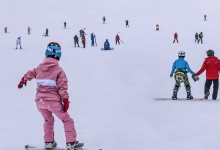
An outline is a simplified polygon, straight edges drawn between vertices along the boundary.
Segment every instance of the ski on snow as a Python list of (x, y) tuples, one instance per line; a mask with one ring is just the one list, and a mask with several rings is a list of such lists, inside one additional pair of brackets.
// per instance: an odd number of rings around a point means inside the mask
[[(28, 150), (46, 150), (46, 149), (38, 146), (32, 145), (25, 145), (25, 149)], [(84, 145), (84, 143), (77, 143), (82, 145), (78, 148), (73, 149), (75, 150), (81, 150)], [(61, 148), (57, 147), (52, 150), (66, 150), (66, 148)]]
[[(178, 99), (173, 99), (176, 100), (190, 100), (188, 101), (193, 100), (206, 100), (203, 98), (195, 98), (191, 99), (183, 98), (176, 98)], [(173, 100), (172, 98), (156, 98), (153, 100)]]

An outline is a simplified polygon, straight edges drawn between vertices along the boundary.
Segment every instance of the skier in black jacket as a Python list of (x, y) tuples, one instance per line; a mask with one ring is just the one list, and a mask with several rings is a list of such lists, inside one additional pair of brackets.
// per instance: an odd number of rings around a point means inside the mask
[(79, 46), (77, 47), (81, 47), (79, 45), (79, 40), (77, 35), (74, 36), (74, 43), (76, 48), (76, 44)]
[(66, 22), (64, 22), (64, 28), (66, 28)]
[(198, 38), (199, 36), (197, 32), (196, 31), (195, 38), (195, 43), (198, 42)]

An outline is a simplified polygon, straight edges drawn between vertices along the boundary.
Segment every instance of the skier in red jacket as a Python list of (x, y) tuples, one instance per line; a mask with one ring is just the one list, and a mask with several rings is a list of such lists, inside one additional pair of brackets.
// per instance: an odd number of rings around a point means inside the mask
[(85, 45), (86, 39), (83, 33), (82, 38), (83, 48), (85, 48)]
[(117, 34), (115, 40), (116, 40), (116, 44), (117, 46), (117, 42), (120, 46), (120, 41), (119, 43), (120, 39), (120, 38), (118, 34)]
[(214, 55), (214, 51), (212, 50), (208, 50), (206, 53), (208, 57), (205, 60), (201, 68), (196, 74), (196, 76), (198, 76), (206, 70), (206, 80), (205, 84), (204, 91), (205, 96), (204, 99), (208, 99), (209, 94), (210, 95), (209, 91), (212, 83), (213, 81), (213, 90), (212, 99), (215, 100), (216, 100), (218, 92), (219, 82), (219, 78), (220, 64), (220, 60), (216, 57)]
[(178, 34), (176, 32), (174, 35), (174, 39), (173, 43), (175, 43), (176, 40), (178, 44)]

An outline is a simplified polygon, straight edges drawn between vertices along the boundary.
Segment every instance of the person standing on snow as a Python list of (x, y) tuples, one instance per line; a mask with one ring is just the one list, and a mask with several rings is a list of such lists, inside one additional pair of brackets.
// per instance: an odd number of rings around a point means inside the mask
[(206, 17), (208, 16), (204, 15), (204, 19), (206, 22)]
[(7, 33), (7, 27), (5, 27), (4, 30), (5, 33)]
[(46, 28), (45, 36), (50, 36), (48, 35), (49, 31), (48, 28)]
[(198, 42), (198, 38), (199, 36), (197, 32), (196, 31), (195, 38), (195, 43)]
[(22, 78), (18, 86), (19, 90), (25, 85), (26, 87), (28, 81), (30, 81), (35, 78), (37, 83), (37, 92), (35, 100), (38, 111), (40, 112), (44, 119), (44, 138), (45, 146), (44, 144), (45, 149), (55, 149), (57, 145), (54, 138), (54, 118), (52, 114), (54, 114), (63, 122), (64, 126), (65, 133), (66, 139), (66, 149), (71, 150), (80, 149), (84, 144), (76, 142), (76, 132), (73, 119), (70, 117), (67, 111), (69, 107), (68, 81), (65, 73), (61, 67), (59, 66), (58, 62), (61, 58), (61, 47), (58, 43), (54, 42), (50, 42), (45, 52), (46, 58), (39, 66), (33, 69), (28, 71)]
[(116, 41), (116, 46), (118, 42), (119, 46), (120, 44), (120, 38), (118, 34), (117, 34), (115, 39)]
[(177, 99), (177, 93), (179, 89), (181, 86), (180, 84), (183, 82), (185, 85), (186, 90), (187, 94), (187, 99), (193, 99), (193, 97), (191, 93), (191, 87), (188, 79), (187, 72), (189, 71), (193, 76), (194, 78), (195, 74), (190, 68), (188, 62), (184, 60), (185, 56), (185, 52), (183, 51), (179, 51), (178, 54), (179, 59), (178, 59), (174, 61), (170, 75), (171, 79), (172, 78), (175, 71), (175, 75), (174, 75), (176, 82), (175, 86), (173, 90), (173, 94), (172, 99), (175, 100)]
[(95, 36), (92, 32), (91, 35), (91, 46), (96, 46), (94, 45), (95, 41), (94, 43), (95, 39)]
[(110, 42), (109, 44), (108, 40), (107, 38), (104, 44), (104, 50), (110, 50)]
[(126, 20), (125, 19), (126, 27), (129, 27), (129, 22), (130, 21)]
[(74, 38), (74, 44), (76, 48), (76, 44), (79, 46), (77, 47), (81, 47), (79, 45), (79, 40), (77, 35), (75, 35)]
[(159, 31), (159, 25), (157, 23), (156, 27), (156, 31)]
[(176, 32), (174, 35), (174, 39), (173, 43), (175, 43), (176, 40), (178, 44), (178, 34)]
[(203, 37), (203, 33), (201, 32), (199, 35), (198, 45), (201, 39), (201, 44), (203, 44), (203, 39), (202, 41)]
[(17, 46), (20, 45), (20, 49), (22, 49), (21, 42), (21, 37), (18, 37), (16, 41), (16, 48), (17, 50)]
[(204, 99), (208, 99), (210, 93), (209, 91), (213, 81), (213, 90), (212, 99), (215, 100), (217, 99), (219, 84), (219, 78), (220, 64), (220, 60), (216, 57), (214, 55), (214, 51), (212, 50), (208, 50), (206, 53), (208, 57), (206, 58), (205, 59), (201, 68), (196, 74), (196, 76), (199, 76), (201, 74), (206, 70), (206, 79), (205, 83), (204, 92), (205, 95)]
[(85, 48), (86, 39), (83, 33), (82, 38), (83, 49), (84, 48)]
[(103, 24), (105, 24), (106, 19), (104, 15), (102, 19), (103, 20)]
[(66, 28), (66, 22), (64, 22), (64, 28)]
[(29, 26), (28, 28), (27, 31), (28, 29), (28, 34), (32, 34), (30, 32), (31, 28)]

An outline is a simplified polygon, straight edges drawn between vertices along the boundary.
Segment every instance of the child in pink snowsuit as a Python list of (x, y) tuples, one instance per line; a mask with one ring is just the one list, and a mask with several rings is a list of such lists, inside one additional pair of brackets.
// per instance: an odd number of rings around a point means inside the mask
[(66, 137), (67, 149), (72, 150), (71, 147), (73, 148), (79, 142), (76, 142), (76, 133), (73, 119), (69, 115), (67, 111), (69, 107), (69, 102), (68, 98), (69, 98), (67, 90), (68, 90), (68, 81), (64, 71), (58, 64), (61, 57), (61, 48), (59, 44), (54, 42), (50, 42), (46, 51), (46, 59), (37, 67), (33, 69), (28, 71), (23, 77), (20, 82), (18, 86), (19, 90), (24, 84), (26, 87), (26, 82), (31, 80), (34, 78), (36, 79), (37, 87), (37, 92), (35, 101), (37, 107), (39, 111), (42, 115), (44, 119), (44, 134), (45, 148), (53, 148), (57, 146), (57, 144), (54, 139), (54, 118), (52, 114), (54, 114), (63, 122), (64, 126), (65, 135)]

